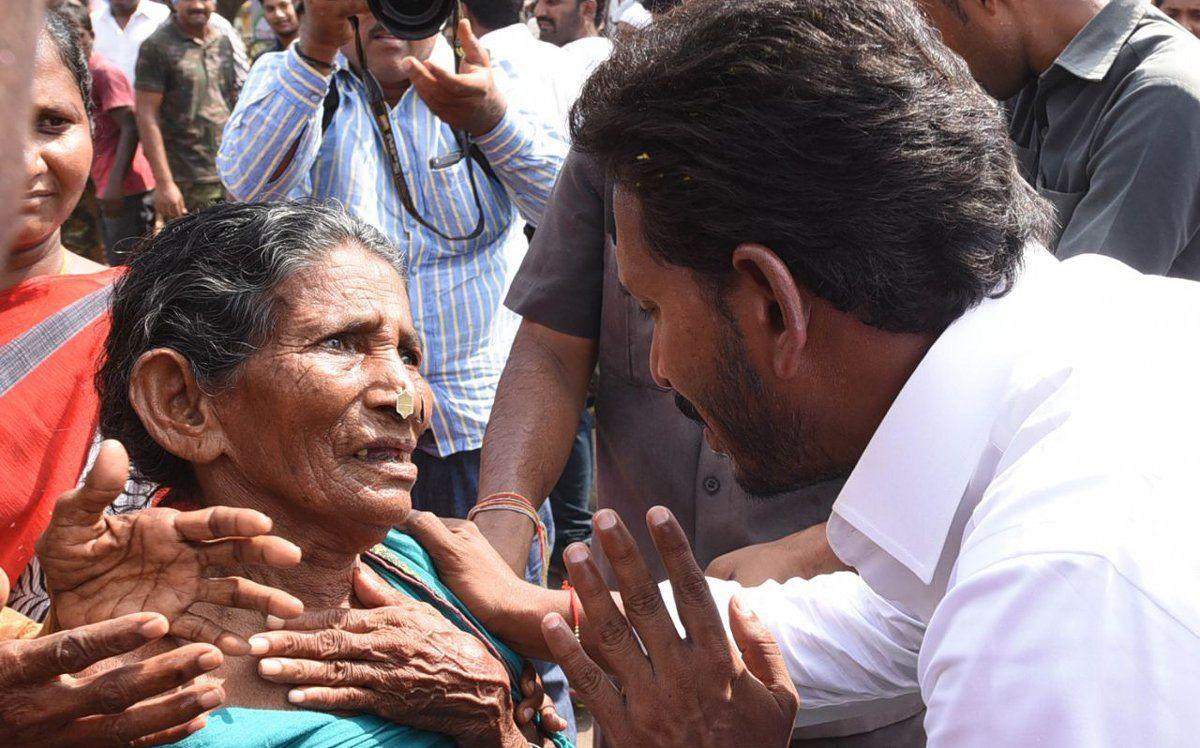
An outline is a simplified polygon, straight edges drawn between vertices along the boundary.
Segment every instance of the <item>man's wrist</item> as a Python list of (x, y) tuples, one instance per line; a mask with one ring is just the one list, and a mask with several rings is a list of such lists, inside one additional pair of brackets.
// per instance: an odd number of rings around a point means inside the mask
[(332, 72), (339, 47), (325, 44), (301, 37), (292, 48), (302, 60), (325, 74)]

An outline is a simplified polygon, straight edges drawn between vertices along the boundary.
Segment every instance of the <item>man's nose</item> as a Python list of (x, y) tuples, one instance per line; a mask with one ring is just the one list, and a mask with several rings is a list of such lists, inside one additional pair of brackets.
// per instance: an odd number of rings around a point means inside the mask
[(662, 358), (660, 348), (659, 337), (656, 330), (652, 335), (651, 341), (649, 366), (651, 375), (656, 385), (665, 389), (672, 389), (671, 383), (662, 366)]

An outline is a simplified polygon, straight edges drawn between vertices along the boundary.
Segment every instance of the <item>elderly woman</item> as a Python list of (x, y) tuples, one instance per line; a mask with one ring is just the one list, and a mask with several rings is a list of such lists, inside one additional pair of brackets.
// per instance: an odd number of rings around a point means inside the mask
[[(374, 669), (388, 669), (396, 690), (346, 689), (374, 713), (347, 716), (303, 710), (317, 699), (261, 678), (252, 657), (233, 657), (206, 677), (223, 685), (230, 706), (211, 715), (206, 728), (180, 744), (188, 746), (527, 746), (515, 723), (513, 702), (522, 660), (491, 636), (440, 582), (427, 556), (413, 540), (391, 528), (405, 521), (417, 472), (411, 458), (433, 403), (420, 373), (422, 346), (413, 324), (397, 254), (379, 233), (337, 208), (294, 204), (226, 204), (176, 220), (136, 253), (114, 291), (111, 330), (97, 384), (101, 397), (101, 430), (127, 446), (137, 479), (157, 485), (162, 504), (179, 507), (222, 505), (255, 509), (273, 519), (273, 532), (300, 546), (303, 561), (288, 570), (235, 564), (215, 574), (242, 576), (292, 594), (326, 620), (394, 588), (410, 601), (374, 612), (393, 633), (386, 648), (360, 653)], [(240, 636), (263, 630), (261, 613), (197, 603), (193, 611)]]

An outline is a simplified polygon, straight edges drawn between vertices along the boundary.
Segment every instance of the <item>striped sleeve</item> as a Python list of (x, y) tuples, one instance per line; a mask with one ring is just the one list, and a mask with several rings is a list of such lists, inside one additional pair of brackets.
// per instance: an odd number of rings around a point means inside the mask
[(501, 121), (489, 132), (475, 140), (509, 193), (522, 216), (533, 225), (538, 225), (557, 176), (567, 153), (567, 144), (552, 123), (522, 107), (515, 107), (510, 103)]
[[(321, 142), (320, 119), (332, 76), (323, 75), (300, 59), (293, 47), (283, 52), (264, 55), (251, 70), (235, 109), (225, 128), (218, 156), (218, 167), (223, 182), (231, 194), (239, 200), (259, 200), (286, 197), (299, 188), (308, 191), (309, 172), (316, 159)], [(270, 179), (285, 160), (294, 143), (296, 147), (291, 160), (275, 180)]]

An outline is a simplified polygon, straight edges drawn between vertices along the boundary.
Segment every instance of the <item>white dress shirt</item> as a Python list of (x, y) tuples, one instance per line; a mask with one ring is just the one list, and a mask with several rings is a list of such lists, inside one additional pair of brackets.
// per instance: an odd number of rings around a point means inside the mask
[(95, 39), (93, 49), (117, 65), (126, 76), (132, 86), (135, 81), (135, 74), (138, 52), (143, 41), (169, 17), (171, 12), (168, 6), (149, 0), (141, 0), (123, 29), (118, 24), (107, 4), (92, 13), (92, 22)]
[[(890, 408), (834, 506), (827, 533), (836, 554), (859, 571), (740, 590), (742, 597), (776, 635), (800, 695), (803, 720), (868, 699), (919, 689), (927, 708), (925, 724), (930, 746), (1195, 746), (1200, 735), (1200, 465), (1197, 454), (1200, 400), (1200, 283), (1140, 275), (1114, 260), (1087, 254), (1060, 263), (1040, 248), (1027, 251), (1024, 272), (1009, 295), (983, 302), (949, 327), (929, 352)], [(737, 585), (711, 581), (722, 611)]]
[(611, 55), (613, 48), (612, 41), (606, 37), (599, 36), (581, 38), (563, 45), (561, 49), (568, 62), (562, 69), (560, 76), (563, 88), (568, 92), (571, 103), (578, 98), (584, 84), (599, 65)]

